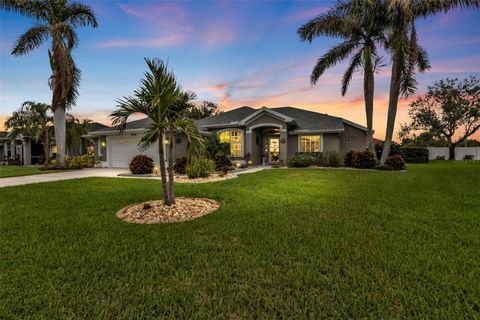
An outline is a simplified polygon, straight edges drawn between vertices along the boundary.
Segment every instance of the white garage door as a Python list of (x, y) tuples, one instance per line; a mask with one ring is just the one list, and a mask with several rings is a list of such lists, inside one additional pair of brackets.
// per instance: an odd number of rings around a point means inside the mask
[(140, 140), (140, 136), (124, 136), (122, 137), (108, 137), (107, 144), (109, 151), (108, 155), (111, 159), (107, 159), (111, 167), (123, 168), (127, 168), (131, 160), (137, 155), (141, 154), (146, 155), (152, 158), (157, 166), (159, 162), (158, 149), (158, 144), (151, 145), (148, 149), (141, 151), (138, 148), (138, 143)]

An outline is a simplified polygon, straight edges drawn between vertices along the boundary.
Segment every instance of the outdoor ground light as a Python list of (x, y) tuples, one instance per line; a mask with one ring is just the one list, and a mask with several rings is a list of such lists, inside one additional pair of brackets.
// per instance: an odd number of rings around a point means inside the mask
[(250, 159), (248, 162), (248, 165), (252, 165), (253, 163)]
[(153, 174), (159, 174), (159, 167), (158, 166), (154, 166), (153, 172), (155, 173)]
[(237, 168), (240, 168), (241, 164), (240, 166), (240, 163), (237, 162), (236, 165)]

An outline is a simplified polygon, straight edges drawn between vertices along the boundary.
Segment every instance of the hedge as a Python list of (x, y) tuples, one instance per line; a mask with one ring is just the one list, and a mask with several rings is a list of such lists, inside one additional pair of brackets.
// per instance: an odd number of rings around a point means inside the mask
[(398, 150), (399, 154), (402, 156), (406, 163), (427, 163), (429, 160), (429, 152), (427, 148), (419, 147), (403, 147)]

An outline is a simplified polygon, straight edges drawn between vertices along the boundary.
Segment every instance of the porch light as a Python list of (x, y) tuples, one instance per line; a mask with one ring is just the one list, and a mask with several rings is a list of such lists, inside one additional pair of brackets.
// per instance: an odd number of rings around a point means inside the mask
[(105, 147), (106, 146), (106, 142), (104, 141), (102, 141), (101, 144), (102, 147)]

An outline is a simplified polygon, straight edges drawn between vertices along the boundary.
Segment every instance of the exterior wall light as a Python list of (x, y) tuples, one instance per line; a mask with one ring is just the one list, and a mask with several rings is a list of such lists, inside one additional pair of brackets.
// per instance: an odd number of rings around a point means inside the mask
[(102, 147), (105, 147), (106, 146), (106, 142), (104, 141), (102, 141), (101, 144)]
[(168, 145), (170, 142), (168, 138), (167, 138), (163, 141), (165, 142), (163, 143)]

